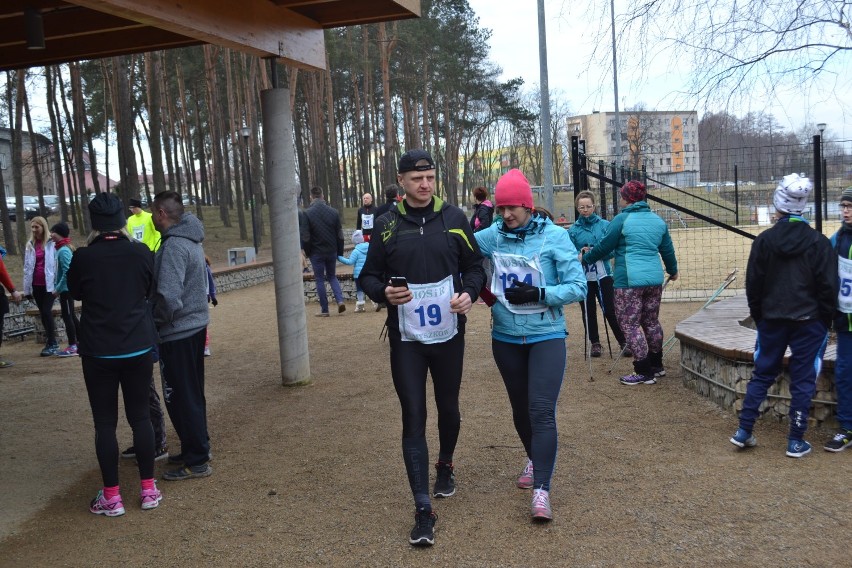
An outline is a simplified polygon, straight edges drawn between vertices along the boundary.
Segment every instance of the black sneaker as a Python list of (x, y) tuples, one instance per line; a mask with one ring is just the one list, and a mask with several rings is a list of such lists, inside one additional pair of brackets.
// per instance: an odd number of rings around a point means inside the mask
[[(182, 453), (176, 454), (167, 455), (168, 461), (169, 464), (180, 465), (185, 463), (185, 461)], [(212, 452), (208, 452), (208, 462), (213, 460)]]
[(435, 464), (436, 472), (436, 480), (434, 486), (433, 495), (436, 497), (450, 497), (456, 492), (453, 464), (439, 461)]
[(832, 452), (838, 452), (842, 451), (848, 447), (852, 446), (852, 431), (843, 429), (840, 429), (824, 446), (824, 450)]
[(185, 466), (175, 470), (171, 470), (164, 473), (163, 479), (173, 481), (206, 477), (211, 476), (213, 471), (211, 466), (206, 463), (195, 466)]
[(409, 539), (409, 543), (416, 546), (430, 546), (434, 544), (434, 526), (437, 520), (437, 516), (432, 510), (418, 510), (415, 514), (415, 524), (411, 531)]
[[(166, 446), (155, 449), (155, 461), (160, 461), (170, 457)], [(121, 452), (120, 457), (126, 459), (131, 459), (136, 457), (135, 447), (132, 446)]]

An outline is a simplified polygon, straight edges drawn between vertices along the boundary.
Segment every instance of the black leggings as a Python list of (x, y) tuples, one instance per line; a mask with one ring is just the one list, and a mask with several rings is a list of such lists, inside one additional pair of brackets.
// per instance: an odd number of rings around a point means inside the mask
[(495, 361), (503, 379), (512, 408), (514, 425), (528, 456), (534, 463), (534, 487), (549, 490), (556, 457), (558, 444), (555, 411), (565, 371), (566, 357), (566, 344), (564, 339), (554, 339), (528, 344), (517, 344), (502, 342), (495, 339), (491, 341)]
[(65, 327), (69, 346), (77, 344), (77, 338), (79, 325), (79, 321), (74, 310), (74, 299), (69, 292), (61, 292), (59, 298), (61, 313)]
[(604, 315), (618, 344), (622, 346), (625, 342), (625, 337), (618, 323), (615, 311), (613, 281), (612, 277), (604, 277), (597, 281), (588, 281), (588, 291), (584, 302), (579, 302), (584, 328), (586, 324), (586, 314), (588, 309), (588, 335), (591, 343), (600, 343), (600, 339), (597, 321), (597, 304), (600, 304)]
[(154, 434), (149, 415), (148, 401), (153, 365), (151, 354), (147, 353), (137, 357), (112, 359), (82, 356), (83, 373), (94, 420), (96, 452), (102, 475), (104, 486), (113, 487), (119, 484), (118, 468), (119, 452), (116, 434), (118, 419), (118, 391), (120, 385), (123, 398), (126, 418), (133, 432), (133, 443), (141, 479), (153, 479), (154, 461)]
[(427, 370), (431, 373), (438, 416), (439, 444), (439, 461), (452, 462), (460, 428), (459, 394), (463, 367), (464, 336), (461, 331), (453, 338), (443, 343), (429, 344), (402, 341), (392, 329), (389, 334), (391, 371), (395, 388), (401, 405), (402, 417), (402, 440), (403, 456), (412, 492), (415, 497), (429, 495), (429, 458), (425, 432), (427, 415), (426, 400)]
[(54, 320), (52, 310), (55, 299), (52, 292), (48, 292), (46, 286), (32, 285), (32, 295), (39, 310), (41, 319), (45, 332), (47, 343), (55, 343), (56, 341)]

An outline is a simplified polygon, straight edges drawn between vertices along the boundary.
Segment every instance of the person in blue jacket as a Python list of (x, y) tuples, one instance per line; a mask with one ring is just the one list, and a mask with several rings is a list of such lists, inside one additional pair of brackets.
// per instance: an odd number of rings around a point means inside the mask
[(614, 281), (615, 311), (621, 328), (634, 357), (634, 373), (621, 377), (620, 382), (625, 385), (656, 384), (656, 377), (665, 375), (662, 360), (663, 328), (658, 320), (664, 277), (660, 256), (671, 281), (679, 278), (674, 246), (665, 221), (652, 211), (645, 200), (646, 192), (644, 184), (635, 180), (626, 182), (620, 189), (620, 205), (623, 211), (614, 217), (598, 245), (582, 255), (582, 261), (588, 266), (614, 253), (615, 258)]
[(364, 265), (369, 247), (369, 243), (365, 242), (363, 234), (361, 230), (355, 230), (352, 235), (352, 242), (355, 246), (349, 257), (342, 256), (338, 256), (339, 261), (347, 265), (354, 265), (353, 274), (356, 286), (356, 304), (355, 313), (361, 313), (365, 312), (365, 297), (364, 292), (358, 280), (360, 273)]
[(837, 334), (835, 374), (835, 387), (837, 395), (836, 417), (840, 429), (823, 445), (825, 451), (839, 452), (852, 446), (852, 188), (847, 188), (842, 193), (839, 206), (841, 212), (842, 224), (840, 228), (831, 238), (831, 243), (838, 257), (838, 267), (840, 283), (837, 307), (834, 318), (834, 328)]
[[(592, 264), (583, 266), (588, 284), (588, 292), (584, 302), (580, 303), (584, 326), (588, 326), (587, 333), (591, 346), (590, 353), (591, 357), (601, 357), (602, 351), (598, 329), (596, 303), (600, 302), (604, 315), (612, 330), (623, 356), (629, 357), (633, 354), (625, 344), (625, 338), (616, 318), (614, 303), (614, 293), (610, 260), (613, 254)], [(595, 212), (596, 205), (594, 193), (582, 190), (575, 199), (575, 206), (580, 216), (568, 229), (569, 237), (576, 248), (582, 253), (587, 252), (599, 243), (609, 223)]]
[(566, 331), (563, 305), (583, 300), (587, 293), (587, 282), (577, 256), (577, 252), (566, 231), (535, 211), (531, 187), (521, 171), (513, 168), (499, 179), (495, 188), (495, 201), (499, 216), (491, 226), (474, 234), (481, 252), (494, 263), (490, 289), (497, 299), (493, 306), (492, 350), (512, 407), (514, 424), (527, 455), (526, 466), (516, 483), (519, 488), (533, 489), (531, 513), (534, 520), (552, 520), (550, 489), (557, 449), (556, 405), (565, 370), (566, 358)]

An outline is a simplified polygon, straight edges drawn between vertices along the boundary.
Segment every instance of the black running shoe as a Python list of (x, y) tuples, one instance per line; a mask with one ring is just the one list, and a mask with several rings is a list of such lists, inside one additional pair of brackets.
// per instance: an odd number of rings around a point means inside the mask
[(418, 510), (415, 514), (415, 523), (409, 538), (409, 543), (416, 546), (430, 546), (434, 544), (434, 526), (437, 520), (437, 516), (433, 511), (424, 509)]
[(450, 497), (456, 492), (453, 464), (440, 461), (435, 464), (436, 472), (436, 480), (434, 486), (433, 495), (436, 497)]

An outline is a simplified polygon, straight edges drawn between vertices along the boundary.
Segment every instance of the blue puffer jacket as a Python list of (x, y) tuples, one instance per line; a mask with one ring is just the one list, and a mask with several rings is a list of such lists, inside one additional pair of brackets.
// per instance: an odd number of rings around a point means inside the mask
[(661, 255), (667, 273), (672, 276), (678, 272), (674, 248), (666, 223), (655, 213), (651, 211), (647, 202), (639, 201), (628, 206), (611, 221), (599, 245), (583, 256), (583, 262), (593, 263), (615, 252), (614, 288), (630, 288), (661, 285), (665, 279), (660, 260)]
[(348, 265), (354, 265), (353, 274), (353, 278), (358, 278), (366, 260), (367, 254), (369, 247), (369, 243), (363, 242), (356, 245), (348, 258), (344, 256), (338, 256), (338, 260), (342, 263)]
[[(578, 251), (587, 245), (598, 246), (610, 222), (603, 219), (595, 213), (587, 217), (580, 216), (568, 229), (569, 237)], [(612, 275), (611, 262), (604, 262), (607, 277)], [(613, 258), (614, 254), (608, 254), (603, 260), (607, 261)]]
[(555, 225), (548, 219), (535, 214), (526, 227), (512, 232), (503, 226), (502, 218), (497, 218), (491, 226), (474, 234), (482, 253), (490, 259), (497, 252), (524, 256), (528, 258), (538, 255), (545, 280), (545, 294), (544, 303), (551, 308), (542, 313), (528, 314), (513, 314), (499, 301), (492, 307), (493, 323), (492, 336), (499, 340), (509, 341), (513, 338), (520, 343), (530, 343), (547, 339), (566, 336), (565, 320), (562, 305), (582, 301), (587, 295), (587, 282), (582, 268), (577, 258), (577, 250), (571, 242), (567, 231)]

